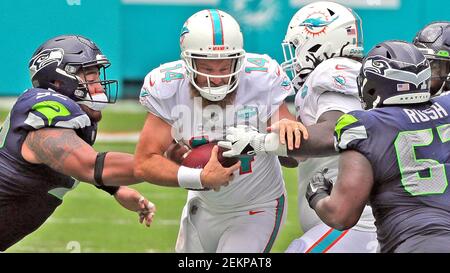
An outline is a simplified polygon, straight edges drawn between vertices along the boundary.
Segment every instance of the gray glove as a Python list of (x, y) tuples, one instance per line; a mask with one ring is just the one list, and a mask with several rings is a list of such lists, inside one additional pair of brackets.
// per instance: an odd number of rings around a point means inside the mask
[(318, 201), (330, 195), (331, 191), (333, 187), (333, 181), (325, 177), (325, 175), (328, 171), (328, 168), (324, 168), (323, 170), (315, 174), (311, 179), (308, 185), (306, 193), (306, 198), (311, 208), (314, 209)]

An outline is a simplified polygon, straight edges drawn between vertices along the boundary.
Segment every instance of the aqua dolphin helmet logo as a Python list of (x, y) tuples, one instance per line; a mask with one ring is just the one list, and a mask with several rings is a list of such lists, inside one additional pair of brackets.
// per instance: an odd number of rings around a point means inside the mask
[(189, 29), (187, 28), (186, 24), (182, 27), (180, 35), (180, 44), (182, 44), (184, 40), (185, 35), (188, 33), (189, 33)]
[(313, 35), (313, 37), (322, 33), (325, 33), (326, 28), (333, 22), (339, 18), (340, 17), (336, 14), (334, 15), (330, 18), (326, 15), (320, 12), (317, 12), (310, 14), (306, 20), (299, 24), (299, 26), (304, 26), (307, 33), (308, 34)]

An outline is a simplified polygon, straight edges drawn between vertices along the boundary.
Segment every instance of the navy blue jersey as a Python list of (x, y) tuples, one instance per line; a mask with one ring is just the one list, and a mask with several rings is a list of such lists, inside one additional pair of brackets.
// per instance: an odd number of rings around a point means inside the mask
[(441, 236), (450, 237), (450, 191), (448, 185), (450, 174), (450, 96), (443, 96), (432, 99), (430, 103), (400, 107), (388, 107), (366, 111), (353, 111), (341, 117), (337, 123), (335, 133), (336, 146), (340, 151), (347, 150), (356, 150), (365, 156), (371, 163), (374, 176), (374, 184), (370, 197), (370, 201), (375, 217), (378, 236), (382, 252), (390, 252), (395, 251), (397, 246), (410, 238), (428, 236), (432, 237)]
[(35, 88), (26, 91), (19, 97), (5, 121), (0, 130), (0, 198), (7, 198), (13, 196), (17, 196), (44, 193), (49, 192), (55, 196), (65, 189), (69, 189), (74, 186), (75, 180), (54, 170), (43, 164), (31, 164), (24, 160), (21, 153), (22, 145), (27, 135), (31, 131), (43, 128), (66, 128), (75, 130), (78, 136), (91, 145), (94, 143), (97, 130), (97, 124), (92, 122), (86, 114), (74, 101), (65, 96), (51, 90)]

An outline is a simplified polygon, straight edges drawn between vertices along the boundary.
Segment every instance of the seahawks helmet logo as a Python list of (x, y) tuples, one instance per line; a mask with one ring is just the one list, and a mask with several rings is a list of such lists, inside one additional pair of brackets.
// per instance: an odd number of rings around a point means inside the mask
[(40, 70), (45, 67), (56, 62), (58, 67), (63, 58), (64, 53), (63, 49), (59, 48), (55, 48), (53, 49), (46, 49), (42, 51), (37, 55), (32, 58), (30, 66), (30, 72), (32, 77)]
[(367, 72), (371, 72), (376, 74), (384, 76), (387, 69), (391, 69), (391, 67), (387, 61), (385, 60), (379, 59), (383, 57), (380, 56), (379, 58), (370, 58), (372, 57), (367, 58), (367, 62), (364, 65), (364, 74), (366, 75)]
[(426, 82), (431, 76), (431, 69), (428, 60), (424, 57), (420, 63), (416, 64), (411, 64), (399, 61), (394, 60), (390, 60), (382, 56), (376, 56), (368, 57), (366, 61), (363, 66), (363, 70), (365, 77), (370, 72), (389, 79), (405, 83), (412, 83), (417, 87), (424, 82)]

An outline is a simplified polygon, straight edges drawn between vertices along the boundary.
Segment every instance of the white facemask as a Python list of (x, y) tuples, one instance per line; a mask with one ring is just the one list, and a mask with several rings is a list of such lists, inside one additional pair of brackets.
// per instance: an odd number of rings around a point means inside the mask
[[(104, 109), (108, 104), (108, 99), (105, 93), (99, 93), (97, 94), (91, 95), (91, 96), (90, 98), (88, 94), (82, 101), (77, 101), (78, 105), (79, 104), (85, 105), (91, 109), (96, 111), (100, 111)], [(92, 97), (93, 102), (92, 100), (91, 102), (91, 98)]]

